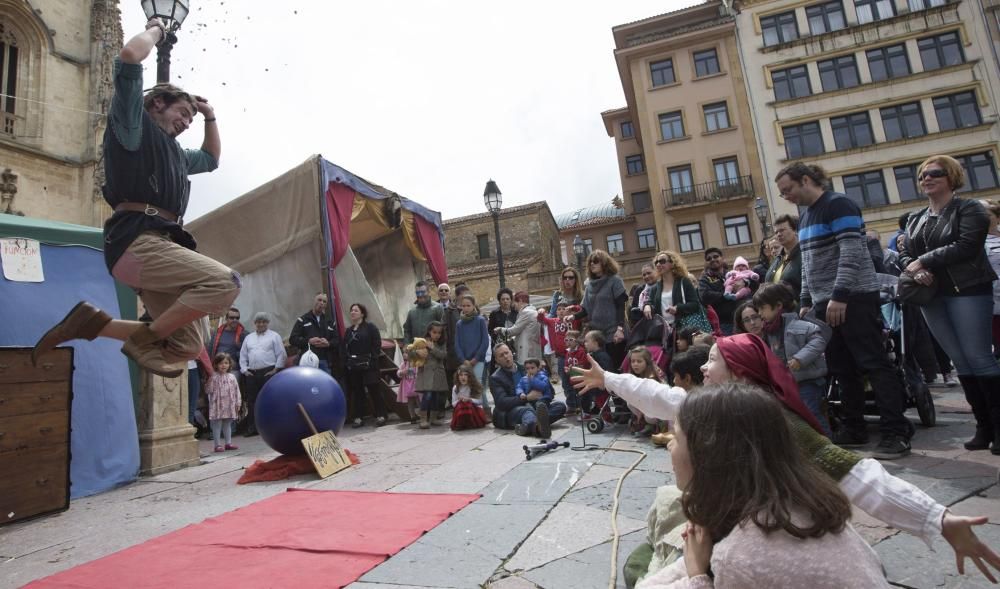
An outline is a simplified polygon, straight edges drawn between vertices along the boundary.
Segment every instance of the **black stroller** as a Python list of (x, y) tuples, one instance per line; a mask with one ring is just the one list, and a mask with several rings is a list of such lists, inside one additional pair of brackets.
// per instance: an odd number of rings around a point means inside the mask
[[(886, 352), (894, 362), (898, 376), (904, 384), (906, 408), (916, 408), (921, 424), (927, 427), (933, 427), (936, 423), (936, 411), (930, 391), (922, 376), (913, 354), (908, 353), (917, 335), (912, 328), (917, 319), (913, 314), (920, 313), (918, 309), (903, 305), (898, 298), (897, 289), (898, 278), (890, 274), (877, 274), (881, 284), (880, 293), (882, 305), (884, 347)], [(828, 390), (828, 406), (831, 425), (839, 418), (840, 398), (840, 387), (832, 378)], [(866, 404), (865, 413), (870, 416), (879, 414), (870, 385), (866, 382)]]

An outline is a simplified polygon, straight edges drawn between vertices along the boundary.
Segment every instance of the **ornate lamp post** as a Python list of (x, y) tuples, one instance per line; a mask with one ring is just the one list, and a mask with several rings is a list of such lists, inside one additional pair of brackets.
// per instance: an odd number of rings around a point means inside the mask
[(162, 20), (166, 28), (166, 36), (157, 48), (157, 84), (169, 83), (170, 75), (170, 55), (173, 47), (177, 40), (176, 31), (180, 28), (182, 23), (189, 13), (189, 0), (141, 0), (141, 4), (147, 19), (158, 18)]
[(502, 203), (502, 194), (496, 182), (491, 179), (487, 182), (484, 192), (484, 200), (486, 207), (492, 216), (494, 224), (499, 283), (500, 288), (505, 288), (505, 279), (500, 235), (499, 224), (499, 219)]
[(753, 208), (760, 223), (763, 237), (766, 238), (769, 232), (770, 227), (769, 220), (769, 208), (765, 200), (761, 197), (757, 197)]
[(581, 237), (577, 234), (574, 238), (573, 243), (573, 249), (576, 259), (576, 264), (578, 271), (583, 272), (583, 261), (585, 254), (585, 245)]

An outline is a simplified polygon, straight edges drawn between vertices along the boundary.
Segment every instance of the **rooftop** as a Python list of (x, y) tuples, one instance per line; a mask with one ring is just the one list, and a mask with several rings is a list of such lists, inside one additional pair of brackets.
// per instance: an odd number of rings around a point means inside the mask
[(609, 202), (593, 206), (579, 209), (566, 213), (560, 214), (555, 216), (556, 223), (560, 231), (571, 227), (575, 227), (585, 225), (594, 225), (612, 221), (619, 221), (625, 219), (626, 215), (625, 210), (617, 206), (613, 202)]
[[(462, 277), (487, 272), (497, 272), (497, 262), (495, 258), (490, 258), (461, 265), (453, 266), (449, 266), (448, 270), (449, 278)], [(532, 253), (531, 255), (504, 257), (504, 266), (505, 272), (521, 270), (525, 269), (538, 260), (541, 257)]]
[[(501, 210), (501, 215), (507, 215), (511, 213), (515, 213), (524, 211), (541, 209), (547, 207), (545, 200), (532, 203), (503, 208)], [(473, 220), (490, 218), (491, 213), (487, 212), (480, 213), (444, 220), (442, 224), (446, 226), (453, 224)]]

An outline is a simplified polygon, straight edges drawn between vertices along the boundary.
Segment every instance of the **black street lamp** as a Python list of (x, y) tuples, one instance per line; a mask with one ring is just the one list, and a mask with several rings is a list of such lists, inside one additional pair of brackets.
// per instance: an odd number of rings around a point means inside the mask
[(484, 200), (486, 207), (492, 216), (494, 224), (499, 283), (500, 288), (505, 288), (505, 279), (499, 227), (499, 219), (502, 203), (502, 195), (495, 181), (491, 179), (487, 183), (484, 192)]
[(762, 232), (764, 238), (767, 238), (770, 229), (769, 218), (769, 208), (765, 200), (761, 197), (757, 197), (753, 208), (760, 223)]
[(162, 21), (165, 27), (165, 38), (158, 44), (157, 57), (157, 84), (165, 84), (170, 82), (170, 55), (173, 47), (177, 40), (176, 32), (180, 27), (189, 12), (189, 0), (141, 0), (141, 4), (147, 19), (158, 18)]
[(585, 245), (578, 233), (574, 238), (572, 247), (576, 258), (576, 264), (578, 271), (583, 272), (583, 261), (585, 253)]

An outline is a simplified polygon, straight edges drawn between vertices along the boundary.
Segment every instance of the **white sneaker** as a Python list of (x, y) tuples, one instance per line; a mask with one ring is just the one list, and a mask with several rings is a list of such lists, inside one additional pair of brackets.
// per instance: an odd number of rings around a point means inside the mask
[(943, 373), (943, 382), (945, 386), (950, 387), (957, 387), (958, 383), (957, 379), (953, 376), (951, 372), (946, 372), (948, 373)]

